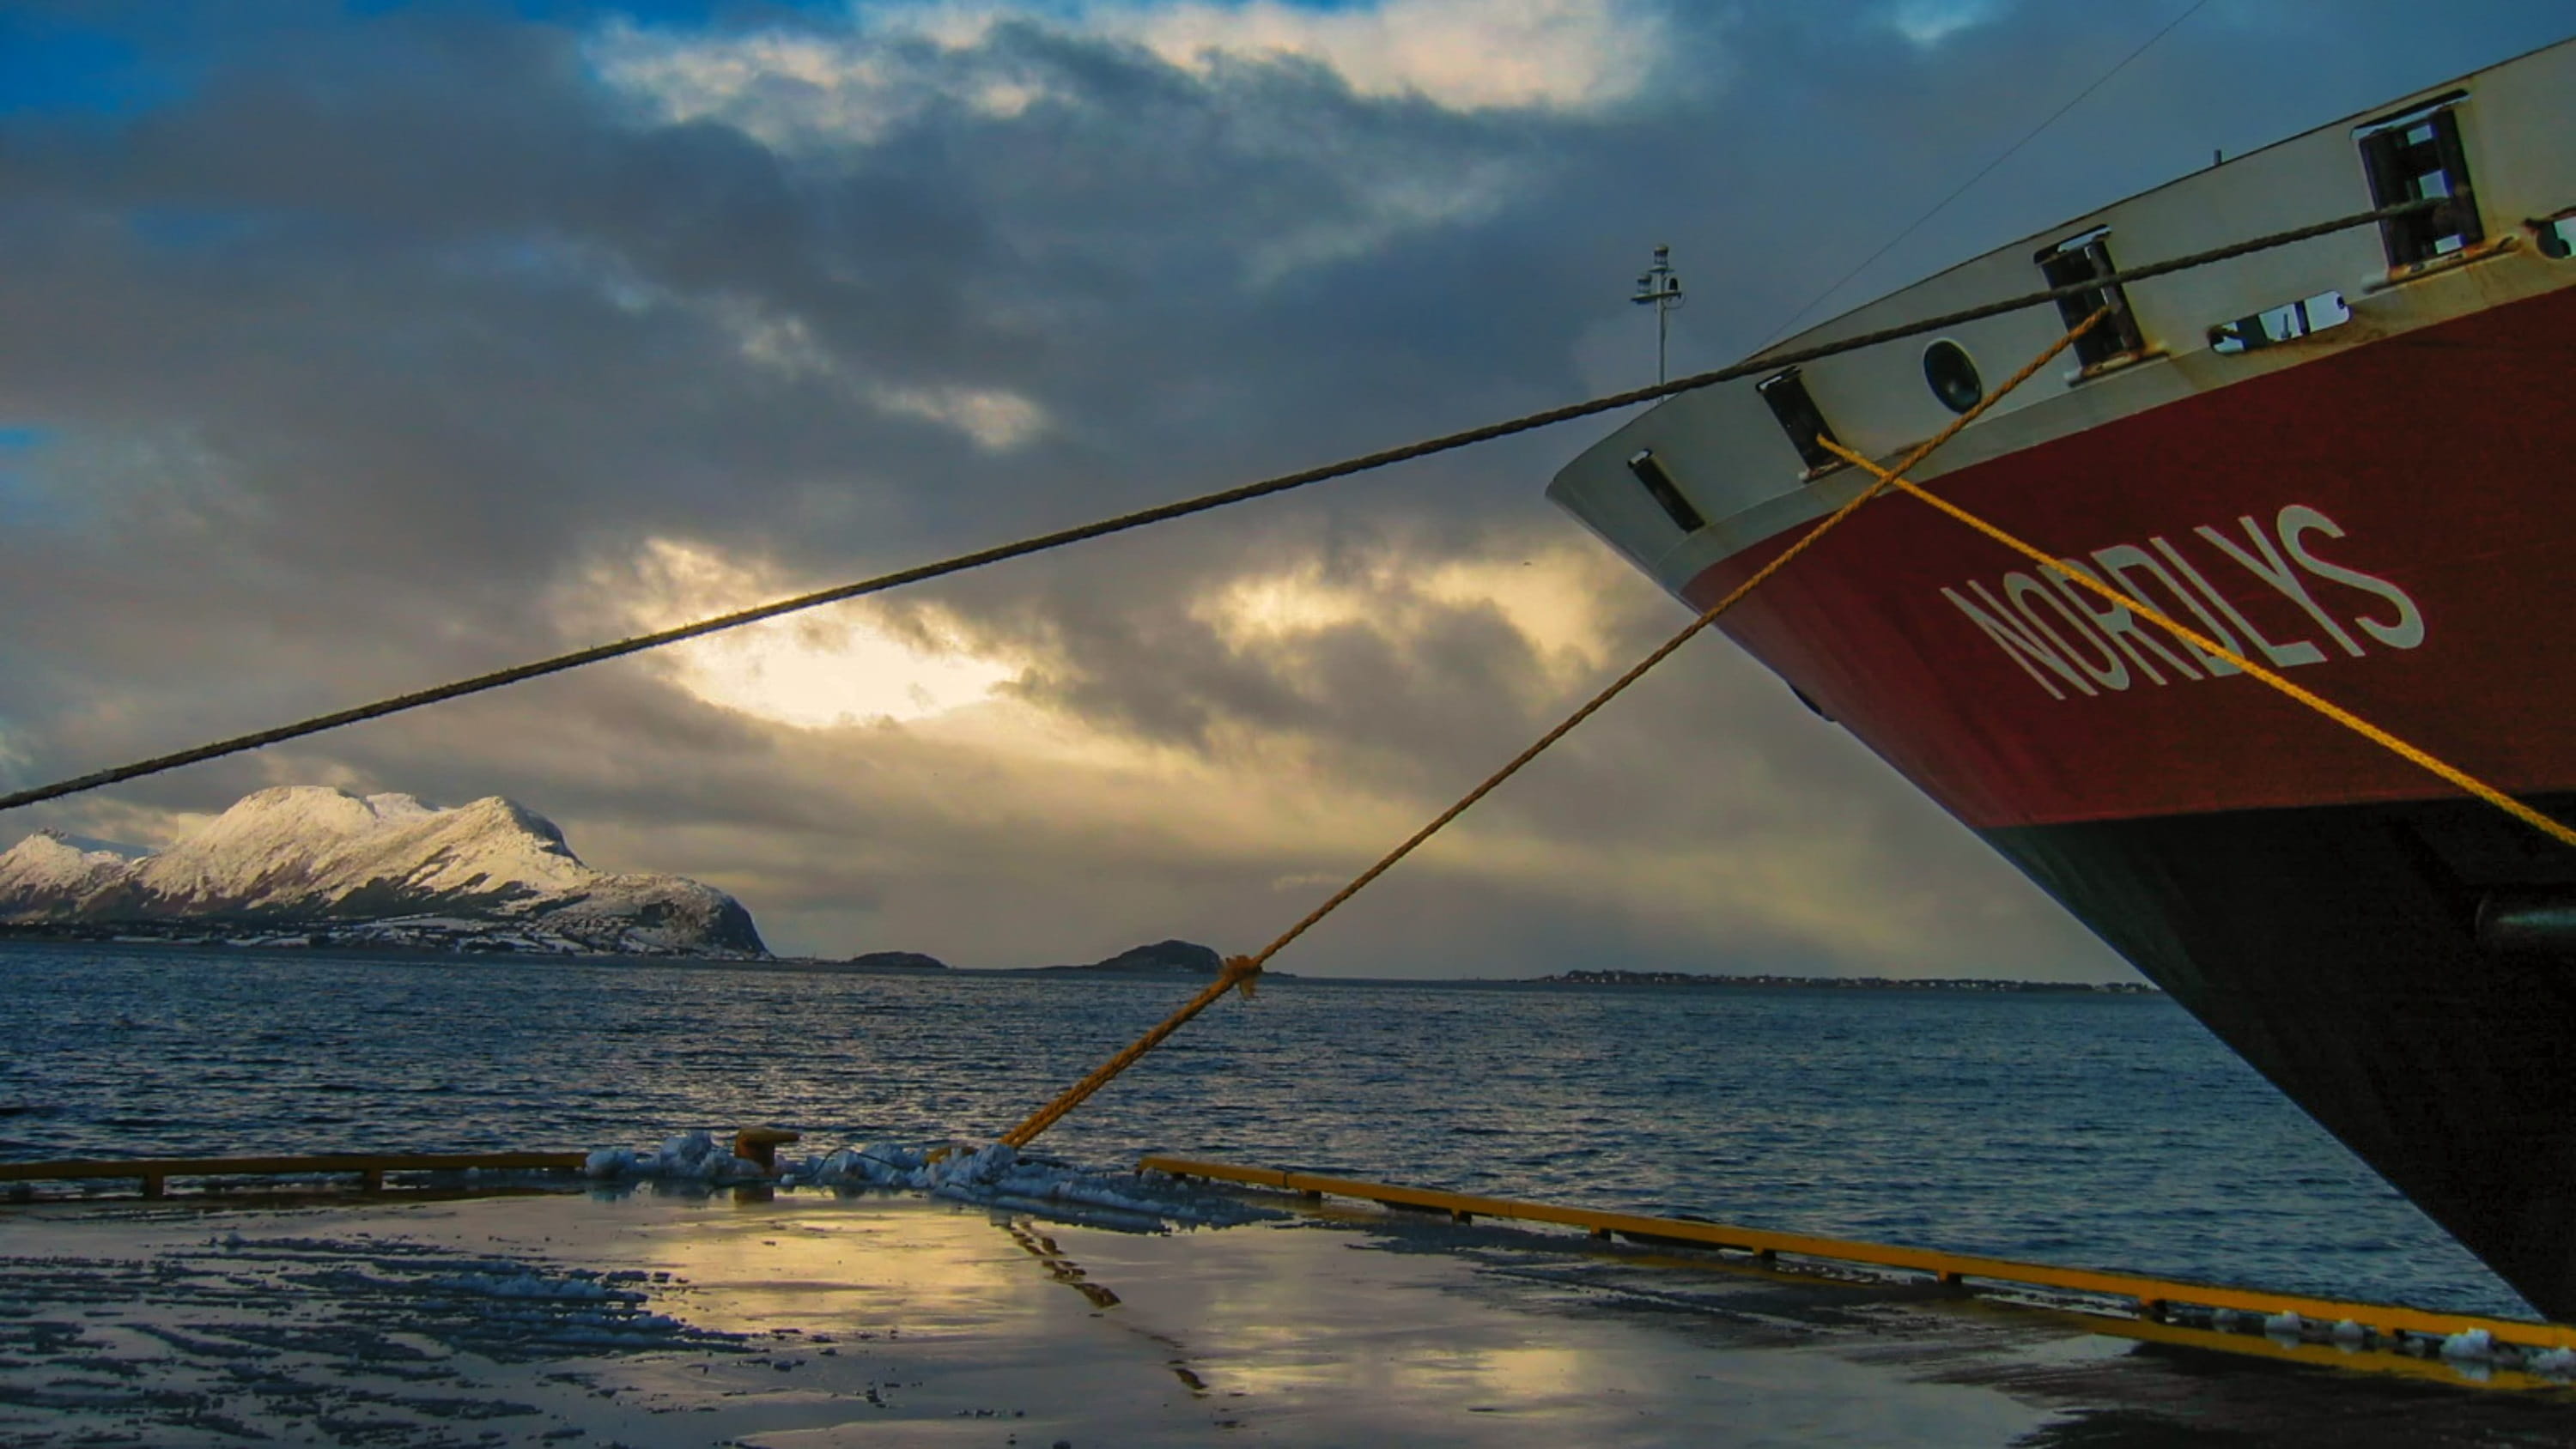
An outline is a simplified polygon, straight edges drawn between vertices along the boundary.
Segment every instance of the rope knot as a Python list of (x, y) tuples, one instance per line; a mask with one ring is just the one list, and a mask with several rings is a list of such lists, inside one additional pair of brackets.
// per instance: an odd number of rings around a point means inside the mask
[(1246, 1000), (1257, 997), (1257, 978), (1262, 969), (1262, 963), (1258, 957), (1238, 955), (1224, 958), (1221, 979), (1232, 985)]

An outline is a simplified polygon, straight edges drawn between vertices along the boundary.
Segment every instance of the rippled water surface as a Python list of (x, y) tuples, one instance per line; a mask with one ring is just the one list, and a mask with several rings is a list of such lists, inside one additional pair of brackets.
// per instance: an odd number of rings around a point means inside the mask
[[(1212, 1010), (1044, 1139), (1046, 1151), (1107, 1165), (1152, 1149), (1472, 1191), (2476, 1311), (2528, 1313), (2500, 1283), (2168, 1001), (2089, 995), (1277, 982)], [(808, 1145), (995, 1135), (1171, 1009), (1188, 985), (1137, 979), (832, 975), (641, 964), (372, 959), (201, 950), (0, 945), (0, 1159), (299, 1151), (573, 1148), (644, 1143), (681, 1128), (773, 1123), (804, 1130)]]

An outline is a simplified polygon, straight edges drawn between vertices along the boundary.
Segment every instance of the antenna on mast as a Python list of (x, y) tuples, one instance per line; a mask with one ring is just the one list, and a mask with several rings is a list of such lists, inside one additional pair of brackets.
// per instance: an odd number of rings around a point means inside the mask
[(1669, 313), (1685, 304), (1686, 296), (1681, 281), (1670, 266), (1668, 245), (1658, 245), (1654, 248), (1652, 265), (1637, 277), (1637, 289), (1630, 299), (1635, 304), (1653, 306), (1657, 317), (1657, 381), (1659, 385), (1666, 380)]

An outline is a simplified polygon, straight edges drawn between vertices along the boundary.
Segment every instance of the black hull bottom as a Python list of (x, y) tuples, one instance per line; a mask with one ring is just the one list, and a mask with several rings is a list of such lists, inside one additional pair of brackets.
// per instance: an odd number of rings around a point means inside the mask
[[(2480, 908), (2508, 902), (2576, 902), (2576, 855), (2479, 802), (2459, 802), (2272, 810), (1992, 830), (1984, 837), (2554, 1321), (2576, 1321), (2576, 955), (2562, 942), (2480, 945)], [(2560, 819), (2576, 818), (2576, 795), (2531, 801)]]

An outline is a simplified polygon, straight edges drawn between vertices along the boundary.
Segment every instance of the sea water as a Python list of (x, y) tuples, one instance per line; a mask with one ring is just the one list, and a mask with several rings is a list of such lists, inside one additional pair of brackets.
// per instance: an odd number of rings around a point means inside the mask
[[(2466, 1311), (2529, 1313), (2508, 1289), (2169, 1001), (2155, 996), (1728, 987), (1601, 987), (1270, 979), (1254, 1001), (1223, 1001), (1042, 1139), (1036, 1150), (1110, 1169), (1150, 1150), (1439, 1188)], [(779, 1124), (805, 1133), (800, 1153), (881, 1140), (990, 1139), (1167, 1013), (1196, 982), (1078, 975), (844, 974), (689, 965), (0, 944), (0, 1160), (295, 1152), (568, 1149), (646, 1145), (678, 1130)]]

